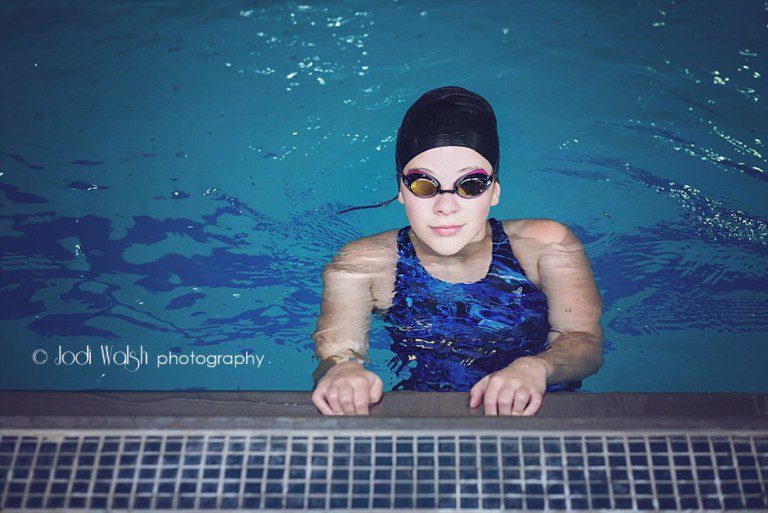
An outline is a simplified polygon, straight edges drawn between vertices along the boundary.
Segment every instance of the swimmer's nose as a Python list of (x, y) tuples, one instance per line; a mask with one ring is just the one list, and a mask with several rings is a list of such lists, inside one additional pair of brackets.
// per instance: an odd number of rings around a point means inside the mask
[(441, 213), (447, 216), (449, 216), (459, 210), (458, 194), (446, 193), (444, 194), (438, 194), (435, 201), (434, 209), (436, 213)]

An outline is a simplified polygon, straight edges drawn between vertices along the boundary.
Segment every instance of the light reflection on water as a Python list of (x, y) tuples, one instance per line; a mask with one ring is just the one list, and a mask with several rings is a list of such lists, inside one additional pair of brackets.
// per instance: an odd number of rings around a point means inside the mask
[[(585, 244), (604, 303), (606, 366), (584, 383), (586, 391), (766, 391), (751, 362), (766, 359), (768, 241), (766, 187), (766, 44), (763, 3), (656, 2), (626, 4), (536, 3), (434, 3), (274, 4), (260, 8), (215, 2), (195, 5), (69, 2), (4, 2), (1, 6), (2, 65), (0, 185), (3, 189), (2, 228), (2, 388), (199, 389), (309, 390), (314, 367), (312, 334), (320, 309), (322, 268), (347, 241), (409, 224), (399, 203), (337, 217), (340, 208), (381, 201), (394, 195), (394, 137), (405, 108), (428, 88), (454, 83), (476, 90), (492, 102), (500, 122), (502, 199), (490, 214), (499, 219), (546, 217), (567, 223)], [(33, 365), (30, 355), (38, 347), (143, 344), (153, 352), (265, 353), (267, 363), (259, 369), (187, 368), (170, 373), (147, 367), (141, 376), (103, 367), (63, 368)], [(375, 314), (371, 326), (372, 368), (390, 381), (388, 338)]]

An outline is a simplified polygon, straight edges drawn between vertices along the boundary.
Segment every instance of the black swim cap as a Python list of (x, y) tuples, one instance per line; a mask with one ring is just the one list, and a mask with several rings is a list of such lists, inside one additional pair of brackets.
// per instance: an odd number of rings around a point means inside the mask
[(437, 147), (450, 146), (462, 146), (474, 149), (480, 154), (497, 170), (499, 158), (499, 141), (495, 114), (490, 104), (481, 96), (464, 88), (456, 86), (447, 86), (431, 90), (421, 96), (408, 110), (398, 131), (396, 147), (397, 185), (399, 189), (400, 176), (405, 165), (413, 158), (424, 151)]
[[(478, 94), (458, 86), (445, 86), (427, 91), (407, 110), (397, 134), (396, 149), (396, 179), (398, 191), (403, 167), (413, 158), (424, 151), (437, 147), (448, 146), (462, 146), (472, 148), (489, 161), (498, 181), (499, 143), (496, 117), (490, 103)], [(397, 196), (385, 202), (373, 205), (348, 208), (338, 213), (343, 213), (351, 210), (383, 206), (395, 200)]]

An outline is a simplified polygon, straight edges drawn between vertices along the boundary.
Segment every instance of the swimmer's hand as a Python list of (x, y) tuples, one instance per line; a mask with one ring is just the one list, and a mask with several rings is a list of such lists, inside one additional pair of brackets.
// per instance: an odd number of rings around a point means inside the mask
[(485, 415), (500, 415), (531, 416), (535, 414), (541, 405), (546, 389), (546, 381), (549, 374), (549, 368), (547, 363), (540, 359), (527, 357), (522, 357), (515, 360), (505, 368), (487, 375), (477, 382), (470, 390), (470, 408), (474, 408), (483, 403)]
[(312, 395), (312, 401), (324, 415), (367, 415), (369, 411), (369, 404), (377, 403), (382, 397), (383, 383), (380, 377), (374, 373), (363, 368), (359, 363), (352, 361), (342, 361), (333, 366), (318, 383)]

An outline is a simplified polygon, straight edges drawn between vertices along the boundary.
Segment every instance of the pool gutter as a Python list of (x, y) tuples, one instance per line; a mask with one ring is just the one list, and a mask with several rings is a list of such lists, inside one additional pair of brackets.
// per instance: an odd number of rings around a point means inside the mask
[(768, 394), (621, 393), (558, 392), (546, 395), (538, 413), (529, 417), (485, 416), (482, 407), (469, 409), (467, 393), (402, 391), (385, 393), (382, 401), (371, 407), (369, 415), (325, 416), (311, 403), (311, 392), (205, 391), (136, 391), (128, 392), (2, 391), (0, 395), (0, 428), (7, 429), (341, 429), (439, 430), (490, 429), (513, 429), (517, 431), (627, 431), (648, 430), (768, 431)]

